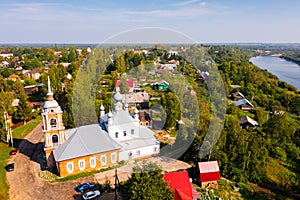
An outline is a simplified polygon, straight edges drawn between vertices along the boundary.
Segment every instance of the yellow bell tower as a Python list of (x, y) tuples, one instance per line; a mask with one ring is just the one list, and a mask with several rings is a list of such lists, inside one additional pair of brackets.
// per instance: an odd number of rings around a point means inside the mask
[(63, 112), (62, 112), (61, 108), (57, 102), (53, 97), (53, 94), (51, 90), (49, 75), (48, 77), (48, 90), (47, 97), (48, 95), (47, 101), (44, 102), (44, 104), (42, 114), (42, 119), (43, 125), (42, 127), (45, 141), (44, 150), (46, 154), (46, 158), (48, 167), (52, 167), (56, 164), (55, 163), (52, 151), (59, 145), (65, 142), (66, 139), (65, 128), (63, 124), (62, 117)]

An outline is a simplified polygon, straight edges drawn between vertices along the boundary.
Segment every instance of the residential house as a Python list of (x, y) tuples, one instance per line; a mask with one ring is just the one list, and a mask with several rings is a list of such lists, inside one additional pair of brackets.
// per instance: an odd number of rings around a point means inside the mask
[(251, 128), (249, 127), (257, 128), (259, 126), (258, 122), (248, 116), (244, 116), (239, 119), (241, 128), (246, 129)]
[(2, 61), (4, 62), (1, 62), (0, 66), (4, 67), (8, 67), (9, 65), (10, 64), (6, 61)]
[(234, 92), (229, 95), (229, 98), (232, 100), (236, 101), (242, 99), (246, 98), (245, 97), (241, 92), (237, 91), (238, 92)]
[(164, 181), (170, 184), (167, 186), (172, 189), (174, 192), (174, 200), (193, 200), (202, 198), (199, 195), (196, 190), (192, 185), (187, 171), (178, 171), (180, 172), (176, 172), (166, 173), (164, 175)]
[[(124, 80), (126, 81), (126, 85), (129, 91), (128, 91), (129, 93), (134, 91), (134, 89), (136, 89), (140, 87), (140, 83), (135, 79), (127, 78), (129, 79)], [(117, 80), (115, 86), (116, 87), (116, 91), (120, 91), (121, 81), (122, 80)]]
[(17, 74), (13, 74), (9, 76), (8, 79), (9, 80), (16, 82), (14, 81), (19, 80), (21, 79), (20, 76), (16, 75)]
[(234, 101), (234, 104), (239, 108), (244, 111), (249, 111), (253, 109), (254, 107), (254, 106), (250, 101), (245, 98), (237, 101)]
[(25, 94), (29, 95), (35, 93), (37, 90), (37, 86), (35, 85), (29, 85), (24, 87)]
[(130, 105), (128, 106), (130, 107), (141, 107), (145, 108), (148, 107), (149, 101), (149, 94), (145, 91), (141, 91), (143, 92), (132, 92), (128, 94), (122, 94), (122, 103)]
[(0, 57), (2, 57), (6, 59), (10, 59), (9, 58), (13, 57), (13, 53), (11, 52), (0, 52)]
[(30, 75), (31, 73), (31, 78), (35, 80), (38, 80), (41, 76), (42, 69), (40, 68), (35, 68), (31, 70)]
[(220, 172), (219, 168), (218, 163), (217, 161), (210, 161), (206, 162), (200, 162), (198, 163), (200, 175), (200, 183), (202, 188), (213, 188), (217, 189), (218, 188), (218, 184), (217, 181), (220, 180)]
[(139, 114), (139, 121), (141, 126), (145, 126), (151, 128), (152, 128), (152, 119), (150, 115), (150, 110), (140, 110), (138, 114)]
[(154, 88), (157, 90), (161, 91), (165, 91), (169, 89), (169, 83), (167, 81), (163, 80), (159, 82), (153, 83)]

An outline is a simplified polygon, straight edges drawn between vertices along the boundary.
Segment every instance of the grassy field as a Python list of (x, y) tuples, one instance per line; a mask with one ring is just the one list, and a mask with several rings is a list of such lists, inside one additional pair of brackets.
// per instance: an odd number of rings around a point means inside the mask
[[(0, 143), (0, 199), (8, 199), (8, 186), (6, 182), (6, 172), (4, 168), (5, 167), (7, 163), (7, 159), (10, 157), (9, 153), (13, 148), (8, 146), (8, 144), (1, 142)], [(23, 138), (35, 128), (41, 121), (41, 117), (39, 116), (38, 118), (33, 120), (29, 122), (25, 125), (19, 127), (13, 130), (13, 138), (17, 139), (21, 139)]]

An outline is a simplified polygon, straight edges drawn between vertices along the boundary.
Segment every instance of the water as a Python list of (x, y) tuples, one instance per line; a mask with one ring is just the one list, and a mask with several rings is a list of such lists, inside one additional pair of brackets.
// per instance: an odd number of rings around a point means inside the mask
[(273, 56), (258, 56), (256, 57), (252, 57), (250, 60), (252, 63), (262, 69), (266, 69), (270, 72), (276, 75), (281, 80), (289, 83), (294, 86), (300, 91), (300, 66), (294, 63), (293, 63), (281, 58)]

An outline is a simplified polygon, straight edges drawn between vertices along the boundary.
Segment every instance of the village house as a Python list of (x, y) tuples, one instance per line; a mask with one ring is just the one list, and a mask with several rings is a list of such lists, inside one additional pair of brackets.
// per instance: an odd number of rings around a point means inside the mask
[[(125, 80), (126, 84), (127, 87), (129, 91), (128, 92), (130, 93), (134, 91), (134, 89), (136, 89), (140, 88), (140, 83), (135, 79), (134, 79), (129, 78)], [(120, 91), (121, 81), (122, 80), (117, 80), (115, 85), (116, 91)]]
[(239, 119), (240, 123), (240, 127), (243, 129), (247, 129), (251, 127), (253, 128), (257, 128), (259, 126), (258, 122), (248, 116), (244, 116)]
[(57, 169), (59, 176), (63, 177), (81, 172), (104, 168), (114, 165), (123, 160), (125, 161), (158, 155), (160, 150), (160, 144), (155, 138), (153, 132), (146, 127), (140, 125), (138, 115), (139, 111), (136, 109), (133, 116), (128, 112), (128, 106), (121, 103), (122, 99), (122, 95), (117, 92), (114, 96), (115, 101), (114, 110), (105, 113), (103, 104), (100, 108), (100, 123), (83, 126), (65, 130), (62, 120), (62, 110), (54, 98), (51, 90), (49, 77), (48, 79), (48, 99), (45, 101), (42, 114), (43, 120), (43, 125), (42, 127), (45, 140), (44, 150), (46, 154), (47, 166), (51, 169)]
[(128, 94), (122, 94), (122, 103), (127, 104), (128, 104), (129, 107), (141, 107), (145, 108), (148, 107), (149, 101), (149, 94), (145, 91), (141, 91), (143, 92), (132, 92)]
[(155, 89), (161, 91), (165, 91), (169, 89), (169, 83), (167, 81), (163, 80), (159, 82), (157, 82), (152, 84), (154, 88)]
[(37, 86), (35, 85), (29, 85), (24, 87), (25, 94), (29, 95), (35, 93), (37, 90)]
[(220, 173), (219, 166), (217, 161), (210, 161), (206, 162), (200, 162), (198, 163), (200, 175), (200, 183), (202, 188), (211, 188), (218, 189), (218, 185), (217, 181), (220, 180)]
[(139, 113), (139, 121), (141, 126), (145, 126), (147, 127), (152, 128), (152, 119), (150, 114), (150, 110), (140, 110)]
[(8, 59), (12, 57), (13, 57), (13, 53), (11, 52), (0, 52), (0, 57), (3, 57), (4, 59)]
[(21, 79), (20, 76), (16, 75), (17, 74), (13, 74), (9, 76), (8, 79), (9, 80), (16, 82), (14, 81), (19, 80)]
[(33, 80), (38, 80), (41, 76), (42, 69), (40, 68), (35, 68), (30, 71), (30, 75)]
[(254, 106), (250, 101), (245, 98), (237, 101), (234, 101), (234, 104), (239, 108), (244, 111), (249, 111), (253, 109), (254, 107)]
[(245, 97), (241, 92), (237, 91), (238, 92), (234, 92), (229, 95), (229, 98), (234, 101), (240, 100), (245, 98)]
[(191, 182), (187, 171), (178, 171), (180, 172), (176, 172), (164, 173), (164, 181), (170, 184), (169, 185), (168, 187), (172, 189), (174, 193), (174, 200), (191, 200), (200, 199), (201, 197), (193, 186)]

